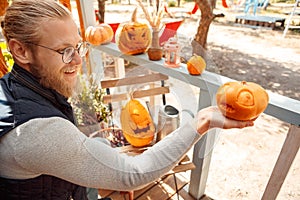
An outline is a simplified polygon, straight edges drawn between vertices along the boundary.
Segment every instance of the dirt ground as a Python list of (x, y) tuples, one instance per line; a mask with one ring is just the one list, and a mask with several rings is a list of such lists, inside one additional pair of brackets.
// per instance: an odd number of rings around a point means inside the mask
[[(256, 82), (268, 90), (300, 101), (300, 33), (296, 34), (290, 31), (283, 39), (283, 29), (270, 30), (265, 28), (256, 28), (242, 27), (234, 23), (234, 17), (243, 13), (225, 9), (218, 5), (214, 13), (224, 13), (226, 17), (218, 19), (212, 23), (209, 32), (207, 54), (209, 58), (208, 65), (206, 70), (218, 73), (237, 80), (243, 80)], [(210, 197), (217, 200), (252, 200), (261, 198), (287, 133), (289, 125), (275, 118), (262, 114), (256, 121), (255, 126), (241, 130), (220, 131), (213, 149), (213, 154), (205, 193)], [(281, 189), (277, 200), (293, 200), (300, 199), (300, 159), (298, 154)], [(129, 20), (133, 7), (128, 5), (118, 6), (109, 4), (106, 8), (106, 21), (109, 22)], [(187, 18), (177, 32), (185, 40), (184, 47), (189, 49), (189, 43), (197, 30), (199, 14), (199, 10), (195, 15)], [(280, 16), (288, 19), (288, 15), (258, 11), (260, 15)], [(281, 7), (269, 6), (270, 9), (292, 11), (292, 6)], [(190, 10), (193, 4), (187, 4), (180, 10)]]

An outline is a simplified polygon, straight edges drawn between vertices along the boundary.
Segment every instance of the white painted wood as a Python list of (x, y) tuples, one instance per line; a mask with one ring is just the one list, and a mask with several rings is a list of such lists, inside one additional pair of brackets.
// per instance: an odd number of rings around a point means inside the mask
[(275, 165), (272, 173), (270, 178), (263, 195), (261, 200), (265, 200), (276, 199), (282, 185), (295, 158), (299, 149), (300, 143), (300, 127), (297, 127), (293, 125), (290, 128), (284, 143), (277, 161)]
[[(89, 65), (90, 70), (88, 70), (95, 78), (96, 76), (96, 80), (101, 80), (103, 77), (103, 64), (102, 59), (101, 52), (97, 51), (96, 49), (91, 47), (89, 51), (89, 55), (87, 58), (87, 62)], [(89, 1), (84, 0), (80, 0), (80, 5), (82, 16), (84, 28), (86, 31), (86, 27), (91, 26), (96, 24), (96, 20), (94, 10), (93, 1), (87, 0)]]
[(293, 9), (288, 19), (287, 24), (284, 30), (283, 35), (283, 39), (285, 37), (288, 30), (290, 26), (291, 21), (295, 13), (297, 5), (298, 5), (299, 1), (300, 0), (296, 0), (295, 4), (294, 5)]

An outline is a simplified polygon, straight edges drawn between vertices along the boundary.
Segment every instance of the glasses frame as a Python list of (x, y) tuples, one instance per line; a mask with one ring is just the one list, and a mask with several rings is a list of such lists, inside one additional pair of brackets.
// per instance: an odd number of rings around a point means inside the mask
[[(34, 45), (37, 46), (53, 51), (62, 55), (62, 62), (66, 64), (68, 64), (73, 60), (75, 53), (76, 50), (80, 57), (84, 57), (89, 49), (88, 48), (90, 44), (87, 42), (81, 42), (76, 45), (79, 47), (75, 48), (72, 46), (67, 47), (62, 50), (56, 50), (46, 46), (29, 42), (25, 42), (28, 44)], [(72, 53), (69, 60), (65, 60), (64, 58), (68, 49), (72, 49)], [(80, 48), (83, 48), (81, 52), (80, 49)]]

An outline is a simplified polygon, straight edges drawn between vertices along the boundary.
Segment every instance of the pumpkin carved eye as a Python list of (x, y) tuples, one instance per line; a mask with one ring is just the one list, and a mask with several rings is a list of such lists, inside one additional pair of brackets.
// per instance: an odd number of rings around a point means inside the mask
[(253, 106), (254, 104), (254, 98), (251, 92), (247, 91), (241, 91), (238, 96), (237, 99), (238, 104), (246, 106)]

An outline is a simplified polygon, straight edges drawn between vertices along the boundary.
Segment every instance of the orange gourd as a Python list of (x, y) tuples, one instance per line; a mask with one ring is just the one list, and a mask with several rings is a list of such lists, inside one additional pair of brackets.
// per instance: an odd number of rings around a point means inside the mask
[(95, 45), (99, 45), (108, 43), (112, 41), (114, 34), (114, 33), (110, 25), (104, 23), (94, 26), (90, 26), (86, 29), (85, 34), (86, 41), (87, 41), (91, 44)]
[(151, 31), (148, 25), (144, 23), (137, 22), (136, 17), (136, 15), (137, 9), (135, 9), (132, 15), (132, 17), (131, 21), (126, 23), (120, 24), (116, 32), (116, 43), (120, 51), (125, 54), (130, 55), (140, 54), (146, 52), (148, 49), (150, 45), (152, 40), (152, 36)]
[(216, 94), (216, 98), (217, 104), (223, 115), (230, 118), (237, 120), (249, 120), (256, 119), (266, 108), (268, 104), (269, 98), (268, 94), (264, 88), (259, 85), (255, 83), (251, 82), (241, 81), (243, 82), (228, 82), (222, 85), (218, 90)]
[(137, 100), (133, 99), (130, 99), (123, 108), (122, 108), (120, 117), (121, 125), (123, 132), (124, 136), (126, 139), (132, 146), (139, 147), (147, 146), (148, 145), (153, 141), (155, 133), (155, 126), (151, 117), (149, 113), (145, 107)]
[(201, 73), (205, 70), (206, 66), (206, 63), (204, 59), (200, 56), (196, 55), (193, 55), (187, 62), (187, 68), (190, 74), (193, 75), (198, 75), (203, 74)]

